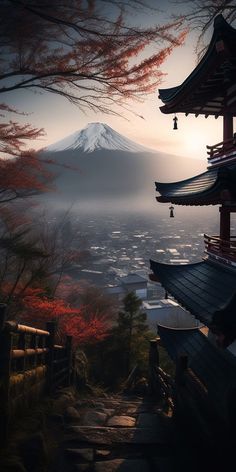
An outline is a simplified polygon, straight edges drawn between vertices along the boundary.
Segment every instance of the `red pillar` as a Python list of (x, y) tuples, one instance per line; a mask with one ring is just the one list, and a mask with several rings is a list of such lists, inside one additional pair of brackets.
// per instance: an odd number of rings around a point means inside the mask
[(222, 206), (219, 210), (220, 212), (220, 239), (226, 241), (230, 241), (230, 210)]
[(233, 116), (229, 114), (225, 114), (223, 117), (223, 141), (234, 138), (233, 137)]

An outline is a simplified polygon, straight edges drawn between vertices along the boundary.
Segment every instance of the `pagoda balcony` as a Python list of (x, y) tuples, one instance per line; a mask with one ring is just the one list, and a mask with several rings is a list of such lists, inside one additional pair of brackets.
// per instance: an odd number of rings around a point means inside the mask
[(208, 162), (213, 165), (215, 164), (219, 164), (221, 162), (231, 161), (236, 159), (236, 135), (235, 133), (234, 137), (223, 141), (212, 146), (207, 145)]
[(217, 236), (211, 236), (204, 234), (205, 251), (208, 255), (214, 259), (221, 261), (234, 266), (236, 265), (236, 236), (231, 236), (229, 240), (224, 240)]

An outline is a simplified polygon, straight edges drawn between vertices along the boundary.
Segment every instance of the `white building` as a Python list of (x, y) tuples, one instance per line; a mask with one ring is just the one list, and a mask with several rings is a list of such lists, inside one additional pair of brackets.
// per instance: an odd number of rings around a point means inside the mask
[(147, 299), (147, 278), (135, 273), (131, 273), (125, 276), (119, 278), (120, 284), (116, 286), (112, 287), (106, 287), (106, 293), (110, 295), (116, 296), (120, 302), (124, 297), (124, 296), (131, 292), (134, 292), (136, 296), (143, 300)]
[(192, 315), (187, 311), (181, 307), (178, 303), (171, 299), (163, 299), (157, 300), (151, 300), (143, 301), (143, 309), (147, 315), (147, 321), (150, 328), (156, 331), (158, 324), (174, 328), (188, 328), (201, 326), (200, 322)]

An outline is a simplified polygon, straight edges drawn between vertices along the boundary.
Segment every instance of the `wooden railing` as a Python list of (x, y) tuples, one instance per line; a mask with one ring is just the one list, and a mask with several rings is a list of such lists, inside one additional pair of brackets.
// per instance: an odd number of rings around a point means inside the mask
[(215, 158), (220, 157), (225, 154), (229, 154), (231, 152), (236, 151), (236, 136), (234, 136), (234, 137), (216, 144), (212, 146), (207, 145), (206, 148), (208, 149), (207, 153), (209, 156), (208, 158), (209, 162)]
[(232, 259), (236, 259), (236, 236), (231, 236), (230, 240), (222, 240), (220, 237), (216, 236), (210, 236), (206, 234), (204, 234), (204, 241), (207, 251), (212, 252), (212, 253), (224, 256), (226, 255), (230, 257)]
[(9, 321), (5, 321), (6, 306), (0, 303), (0, 441), (5, 442), (8, 434), (9, 424), (18, 414), (18, 412), (23, 410), (34, 404), (44, 395), (51, 395), (59, 387), (64, 387), (70, 385), (71, 381), (72, 365), (72, 358), (71, 337), (67, 336), (65, 346), (55, 345), (56, 327), (56, 322), (48, 322), (46, 326), (46, 330), (37, 329)]
[(174, 409), (173, 397), (174, 395), (173, 388), (174, 390), (174, 382), (170, 375), (163, 371), (159, 365), (159, 353), (158, 346), (160, 343), (160, 337), (150, 341), (149, 354), (149, 376), (148, 380), (149, 394), (156, 397), (156, 399), (161, 398), (165, 401), (172, 410)]
[(185, 354), (180, 354), (176, 362), (175, 391), (175, 413), (188, 430), (190, 429), (192, 424), (194, 424), (194, 428), (195, 440), (202, 441), (202, 444), (212, 444), (214, 436), (218, 434), (214, 429), (214, 421), (220, 423), (221, 417), (220, 419), (219, 410), (214, 402), (215, 398), (210, 393), (207, 386), (203, 382), (201, 378), (189, 367), (189, 357)]

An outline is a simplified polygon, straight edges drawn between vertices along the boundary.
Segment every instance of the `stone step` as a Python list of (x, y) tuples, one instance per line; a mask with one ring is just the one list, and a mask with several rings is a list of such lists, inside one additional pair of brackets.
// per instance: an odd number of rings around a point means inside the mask
[(66, 449), (65, 450), (65, 454), (66, 458), (72, 461), (92, 462), (94, 458), (94, 452), (92, 448), (68, 448)]
[(136, 419), (132, 417), (124, 415), (122, 416), (112, 416), (109, 420), (108, 418), (107, 426), (114, 427), (134, 427), (136, 422)]
[(159, 430), (150, 428), (144, 428), (130, 427), (126, 428), (120, 427), (119, 428), (115, 427), (83, 426), (72, 426), (67, 429), (67, 441), (77, 441), (82, 443), (107, 445), (108, 446), (120, 444), (167, 444), (169, 437), (169, 432), (167, 431), (160, 425)]
[(150, 469), (146, 460), (142, 459), (131, 460), (129, 459), (125, 459), (119, 458), (121, 459), (116, 459), (109, 461), (107, 461), (95, 462), (94, 467), (94, 472), (150, 472)]
[[(167, 458), (163, 459), (155, 458), (150, 460), (142, 459), (134, 459), (120, 458), (116, 458), (116, 459), (100, 461), (94, 463), (92, 469), (87, 466), (89, 468), (86, 470), (91, 470), (94, 472), (177, 472), (181, 472), (181, 469), (179, 469), (177, 464), (173, 461)], [(77, 472), (82, 472), (85, 468), (85, 464), (76, 464), (74, 470)], [(186, 472), (186, 470), (183, 471)]]
[(63, 433), (55, 467), (51, 472), (190, 472), (198, 472), (199, 468), (195, 468), (196, 459), (192, 451), (187, 448), (184, 440), (178, 434), (172, 418), (165, 414), (160, 404), (148, 399), (113, 396), (78, 401), (76, 408), (70, 407), (65, 413), (63, 420), (60, 425)]

